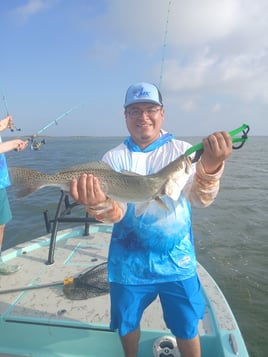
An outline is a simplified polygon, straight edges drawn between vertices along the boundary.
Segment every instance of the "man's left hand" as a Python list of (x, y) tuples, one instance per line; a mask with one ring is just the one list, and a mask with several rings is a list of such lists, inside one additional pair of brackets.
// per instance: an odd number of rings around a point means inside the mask
[(203, 145), (204, 151), (201, 157), (202, 164), (207, 174), (212, 174), (216, 173), (221, 166), (224, 160), (226, 160), (232, 153), (232, 140), (230, 136), (227, 132), (224, 131), (220, 132), (216, 132), (203, 139)]

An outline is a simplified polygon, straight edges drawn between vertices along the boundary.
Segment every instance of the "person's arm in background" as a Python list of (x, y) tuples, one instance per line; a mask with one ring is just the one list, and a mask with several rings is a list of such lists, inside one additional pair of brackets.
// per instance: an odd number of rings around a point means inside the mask
[[(27, 147), (28, 143), (28, 141), (24, 141), (19, 139), (14, 139), (2, 143), (0, 139), (0, 153), (4, 153), (13, 150), (21, 151), (23, 150)], [(13, 121), (12, 117), (9, 115), (4, 118), (5, 119), (0, 120), (0, 132), (2, 132), (6, 130), (7, 129), (12, 127)]]

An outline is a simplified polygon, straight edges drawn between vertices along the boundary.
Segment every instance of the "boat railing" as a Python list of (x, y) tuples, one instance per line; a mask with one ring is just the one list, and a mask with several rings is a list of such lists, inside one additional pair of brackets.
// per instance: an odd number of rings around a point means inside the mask
[(76, 202), (70, 203), (69, 197), (69, 193), (65, 191), (61, 190), (61, 194), (56, 210), (55, 215), (53, 219), (49, 219), (48, 209), (43, 212), (47, 233), (51, 233), (48, 257), (47, 264), (49, 265), (54, 263), (54, 255), (56, 243), (56, 239), (59, 225), (61, 223), (84, 223), (84, 234), (85, 236), (89, 235), (89, 231), (90, 223), (100, 222), (91, 216), (86, 212), (84, 217), (79, 217), (71, 215), (73, 208), (74, 208), (80, 205)]

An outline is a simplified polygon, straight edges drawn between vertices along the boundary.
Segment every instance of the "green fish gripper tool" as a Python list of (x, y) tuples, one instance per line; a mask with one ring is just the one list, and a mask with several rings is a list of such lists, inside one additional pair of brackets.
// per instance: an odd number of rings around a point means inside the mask
[[(250, 129), (249, 125), (245, 124), (244, 124), (238, 128), (231, 131), (229, 133), (232, 139), (232, 143), (241, 143), (237, 146), (233, 144), (233, 149), (240, 149), (248, 139), (248, 135), (247, 135)], [(195, 159), (194, 157), (193, 162), (195, 162), (199, 159), (203, 152), (203, 143), (199, 143), (191, 147), (187, 150), (186, 149), (185, 155), (188, 156), (195, 152), (196, 152)], [(238, 137), (235, 136), (242, 132), (242, 136)]]

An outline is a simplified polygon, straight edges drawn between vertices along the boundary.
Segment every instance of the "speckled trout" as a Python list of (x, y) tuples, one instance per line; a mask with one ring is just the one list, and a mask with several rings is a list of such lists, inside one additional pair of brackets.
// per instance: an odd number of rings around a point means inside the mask
[(44, 187), (51, 186), (56, 186), (65, 191), (69, 191), (70, 181), (79, 177), (84, 173), (93, 175), (98, 177), (103, 192), (110, 198), (120, 202), (135, 203), (148, 203), (154, 200), (164, 208), (168, 209), (165, 204), (161, 199), (162, 196), (166, 195), (174, 200), (178, 199), (192, 171), (192, 163), (190, 157), (182, 155), (154, 174), (146, 175), (142, 175), (127, 171), (117, 172), (112, 169), (109, 165), (101, 161), (77, 165), (65, 170), (52, 174), (48, 174), (22, 167), (10, 167), (9, 170), (12, 182), (16, 189), (16, 196), (19, 198), (26, 196)]

